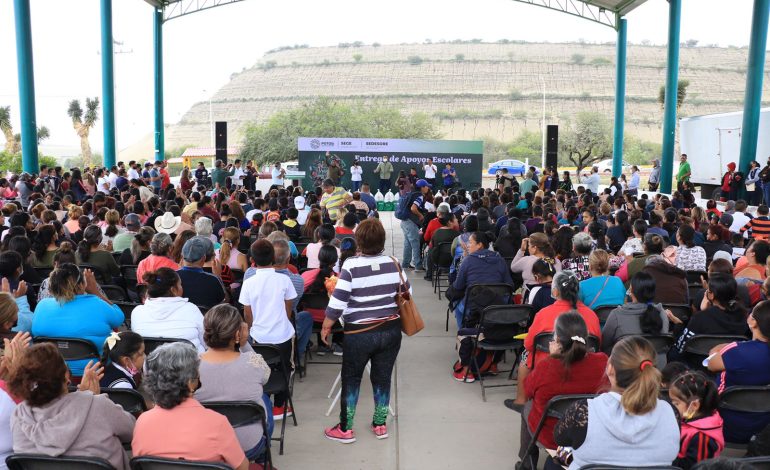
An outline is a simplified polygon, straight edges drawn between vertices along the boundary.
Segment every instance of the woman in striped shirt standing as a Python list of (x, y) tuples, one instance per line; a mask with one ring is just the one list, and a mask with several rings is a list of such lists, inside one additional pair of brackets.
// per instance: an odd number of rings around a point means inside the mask
[[(394, 258), (383, 254), (386, 235), (385, 229), (378, 219), (367, 219), (357, 226), (355, 236), (360, 254), (346, 260), (343, 265), (334, 291), (330, 299), (322, 327), (322, 340), (328, 344), (331, 328), (341, 318), (344, 323), (344, 331), (340, 420), (336, 426), (325, 430), (326, 438), (343, 443), (352, 443), (356, 441), (353, 425), (362, 375), (367, 364), (371, 362), (371, 379), (375, 401), (372, 431), (378, 439), (388, 438), (386, 423), (389, 407), (392, 371), (401, 345), (401, 323), (395, 298), (401, 282), (400, 267)], [(404, 279), (405, 287), (411, 291), (408, 279)]]

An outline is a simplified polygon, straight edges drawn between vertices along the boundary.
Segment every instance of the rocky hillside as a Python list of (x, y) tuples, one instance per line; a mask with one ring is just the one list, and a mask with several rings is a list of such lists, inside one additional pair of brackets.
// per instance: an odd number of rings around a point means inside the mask
[[(342, 100), (381, 101), (405, 110), (427, 112), (438, 121), (445, 138), (460, 139), (491, 137), (502, 140), (510, 139), (523, 129), (539, 130), (542, 118), (543, 84), (545, 88), (547, 123), (557, 123), (582, 110), (599, 111), (611, 118), (614, 113), (615, 45), (520, 43), (441, 43), (385, 46), (349, 44), (323, 48), (287, 48), (267, 53), (254, 67), (232, 74), (231, 81), (216, 92), (212, 98), (214, 120), (228, 120), (230, 143), (238, 143), (242, 126), (251, 121), (263, 121), (275, 112), (291, 108), (319, 96), (330, 96)], [(698, 115), (742, 109), (746, 73), (747, 49), (698, 47), (681, 49), (680, 78), (691, 81), (687, 97), (681, 115)], [(660, 141), (662, 113), (658, 100), (659, 88), (665, 81), (666, 51), (664, 47), (629, 45), (628, 56), (626, 120), (628, 133), (646, 140)], [(167, 126), (166, 149), (187, 145), (209, 145), (209, 105), (207, 101), (193, 105), (178, 123)], [(121, 158), (131, 158), (151, 150), (153, 140), (149, 137), (121, 153)], [(770, 79), (765, 79), (765, 98), (770, 103)]]

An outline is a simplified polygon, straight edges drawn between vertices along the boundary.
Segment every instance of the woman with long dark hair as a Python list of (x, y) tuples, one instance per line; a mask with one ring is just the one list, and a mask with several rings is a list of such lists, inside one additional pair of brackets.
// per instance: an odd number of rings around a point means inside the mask
[[(558, 317), (554, 325), (553, 338), (549, 344), (549, 356), (540, 362), (537, 367), (526, 378), (524, 385), (524, 392), (528, 400), (522, 412), (519, 457), (522, 461), (522, 465), (516, 468), (537, 469), (538, 451), (537, 447), (532, 447), (532, 452), (528, 454), (534, 431), (544, 413), (550, 399), (558, 395), (596, 393), (605, 385), (605, 370), (608, 358), (604, 353), (589, 352), (587, 345), (588, 333), (585, 322), (581, 316), (574, 312), (567, 312)], [(556, 445), (553, 439), (553, 430), (557, 422), (557, 418), (547, 418), (537, 440), (548, 449), (555, 449)], [(508, 404), (512, 405), (513, 400), (505, 400)]]
[[(102, 247), (103, 236), (102, 231), (97, 225), (89, 225), (85, 230), (83, 234), (83, 239), (79, 242), (77, 250), (77, 259), (79, 264), (83, 263), (92, 265), (98, 269), (102, 279), (109, 282), (114, 277), (120, 276), (120, 270), (111, 253)], [(110, 243), (109, 248), (112, 248)]]

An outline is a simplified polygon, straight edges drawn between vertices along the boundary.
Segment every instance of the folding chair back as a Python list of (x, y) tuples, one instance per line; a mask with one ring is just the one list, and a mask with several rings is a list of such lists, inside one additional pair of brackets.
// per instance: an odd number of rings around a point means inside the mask
[(237, 428), (257, 423), (262, 423), (266, 418), (266, 414), (264, 408), (256, 402), (250, 401), (211, 401), (201, 403), (204, 407), (212, 410), (225, 416), (233, 428)]
[(100, 268), (94, 265), (86, 263), (79, 263), (78, 266), (81, 272), (86, 269), (90, 269), (93, 273), (97, 282), (101, 285), (113, 283), (111, 277)]
[(39, 336), (32, 339), (35, 344), (49, 342), (54, 344), (62, 355), (64, 359), (68, 361), (83, 360), (93, 360), (98, 361), (100, 358), (97, 347), (90, 341), (78, 338), (56, 337), (51, 337)]
[(12, 454), (5, 459), (9, 470), (115, 470), (113, 466), (105, 460), (99, 458), (87, 457), (68, 457), (60, 456), (54, 457), (45, 455), (33, 454)]
[[(478, 346), (487, 349), (505, 349), (521, 344), (521, 340), (514, 339), (515, 336), (526, 332), (529, 319), (532, 312), (532, 306), (528, 305), (497, 305), (486, 307), (482, 312), (480, 323), (480, 328), (484, 336), (484, 340)], [(493, 340), (494, 344), (488, 343)]]
[(186, 469), (211, 470), (234, 470), (228, 465), (223, 463), (203, 462), (190, 461), (181, 459), (169, 459), (147, 456), (142, 457), (134, 457), (130, 462), (132, 470), (182, 470)]
[(719, 408), (726, 410), (750, 413), (770, 413), (770, 386), (733, 386), (727, 388), (721, 393), (719, 403)]
[[(550, 399), (534, 431), (530, 445), (525, 455), (529, 456), (533, 454), (538, 444), (539, 435), (545, 424), (547, 418), (554, 418), (558, 420), (562, 419), (568, 408), (574, 403), (580, 400), (594, 398), (597, 394), (576, 394), (572, 395), (557, 395)], [(530, 468), (535, 468), (533, 462), (530, 462)]]
[(107, 395), (110, 400), (119, 405), (127, 412), (134, 415), (138, 415), (147, 410), (146, 404), (143, 396), (138, 392), (136, 390), (123, 388), (109, 388), (103, 387), (101, 389), (101, 393)]
[(604, 306), (600, 306), (593, 309), (600, 321), (602, 325), (606, 322), (609, 316), (610, 312), (619, 307), (616, 305), (606, 305)]
[(747, 341), (747, 338), (742, 336), (728, 335), (695, 335), (687, 340), (684, 346), (684, 352), (695, 355), (700, 356), (704, 358), (708, 356), (713, 348), (718, 345), (738, 341)]
[(685, 323), (687, 323), (692, 315), (692, 307), (688, 304), (663, 304), (663, 310), (670, 310), (674, 315)]
[(671, 466), (649, 466), (641, 467), (637, 466), (633, 467), (616, 466), (599, 464), (594, 464), (590, 465), (584, 466), (579, 470), (681, 470), (681, 467)]
[(138, 284), (137, 271), (137, 265), (121, 265), (120, 268), (121, 274), (127, 285), (130, 290)]
[(640, 335), (652, 343), (655, 349), (658, 354), (667, 354), (675, 342), (675, 338), (671, 335), (667, 334), (654, 335), (650, 334), (644, 334)]
[(449, 269), (454, 259), (453, 254), (451, 248), (452, 242), (442, 242), (437, 245), (434, 249), (436, 250), (436, 267), (445, 269)]
[(695, 285), (702, 286), (702, 282), (701, 277), (708, 279), (708, 273), (705, 271), (691, 271), (687, 270), (686, 273), (686, 278), (689, 285)]
[(177, 338), (155, 337), (143, 337), (145, 348), (145, 354), (148, 356), (158, 347), (164, 344), (172, 343), (177, 342), (181, 342), (186, 343), (194, 347), (194, 345), (189, 341), (185, 339)]
[[(272, 372), (268, 381), (263, 387), (263, 392), (272, 395), (278, 393), (286, 393), (288, 400), (288, 405), (294, 410), (292, 394), (292, 388), (290, 380), (289, 366), (283, 361), (278, 347), (274, 345), (264, 344), (252, 344), (252, 347), (256, 353), (261, 355), (263, 359), (271, 368)], [(281, 426), (280, 438), (271, 438), (280, 442), (279, 450), (279, 454), (283, 455), (286, 422), (287, 416), (285, 411)], [(296, 410), (293, 411), (292, 418), (295, 427), (297, 425)]]
[(109, 284), (105, 284), (100, 286), (100, 287), (109, 300), (116, 302), (124, 302), (129, 300), (125, 290), (121, 287), (116, 285)]
[(463, 318), (467, 319), (475, 314), (479, 315), (484, 308), (494, 305), (506, 305), (512, 303), (513, 291), (513, 286), (502, 283), (490, 283), (488, 284), (475, 284), (468, 287), (465, 296)]
[(37, 272), (40, 277), (44, 278), (48, 278), (50, 274), (54, 269), (53, 267), (34, 267), (34, 270)]
[(143, 304), (126, 301), (125, 302), (119, 301), (115, 301), (114, 304), (118, 306), (121, 310), (124, 315), (124, 323), (129, 330), (131, 326), (131, 318), (133, 310), (138, 306)]
[(758, 457), (751, 457), (735, 459), (742, 463), (748, 464), (752, 468), (758, 470), (770, 470), (770, 456), (762, 456)]

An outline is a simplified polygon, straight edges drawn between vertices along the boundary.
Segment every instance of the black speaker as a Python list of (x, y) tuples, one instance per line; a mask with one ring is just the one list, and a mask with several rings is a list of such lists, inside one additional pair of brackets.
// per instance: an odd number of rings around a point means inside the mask
[(558, 165), (558, 125), (548, 125), (546, 135), (546, 167), (550, 169), (556, 169)]
[(226, 164), (228, 159), (227, 154), (227, 122), (221, 121), (216, 121), (215, 124), (215, 153), (216, 159), (221, 161)]

